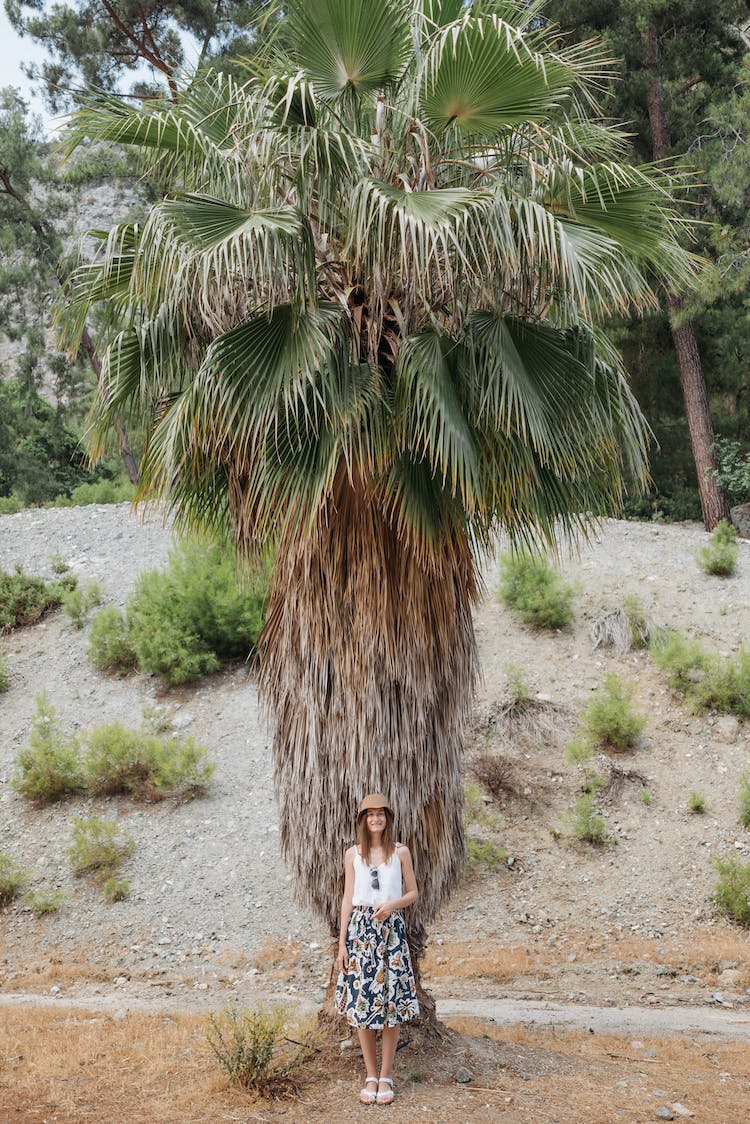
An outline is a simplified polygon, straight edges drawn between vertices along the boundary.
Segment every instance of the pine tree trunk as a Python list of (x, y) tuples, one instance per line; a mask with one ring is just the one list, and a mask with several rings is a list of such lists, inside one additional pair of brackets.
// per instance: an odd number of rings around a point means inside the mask
[[(691, 321), (680, 321), (681, 298), (675, 294), (667, 294), (667, 304), (670, 315), (672, 337), (675, 349), (697, 476), (704, 526), (711, 531), (722, 518), (729, 519), (729, 504), (724, 490), (719, 486), (714, 475), (717, 465), (713, 450), (714, 434), (705, 380), (694, 326)], [(661, 73), (659, 40), (654, 27), (643, 34), (646, 67), (651, 73), (651, 82), (647, 99), (654, 157), (658, 162), (669, 157), (670, 144)]]

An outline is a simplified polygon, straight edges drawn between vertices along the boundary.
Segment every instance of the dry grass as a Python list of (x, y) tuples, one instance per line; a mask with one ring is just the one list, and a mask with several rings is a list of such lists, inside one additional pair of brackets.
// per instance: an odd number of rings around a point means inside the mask
[[(299, 1095), (280, 1104), (231, 1089), (205, 1045), (206, 1019), (198, 1016), (129, 1015), (120, 1019), (88, 1012), (27, 1008), (5, 1009), (0, 1027), (0, 1056), (5, 1061), (0, 1082), (3, 1122), (82, 1124), (112, 1120), (120, 1124), (183, 1124), (270, 1121), (280, 1115), (295, 1122), (324, 1121), (333, 1124), (372, 1118), (355, 1100), (362, 1070), (356, 1049), (341, 1057), (336, 1039), (319, 1037), (319, 1048), (301, 1068)], [(508, 1121), (571, 1124), (651, 1120), (658, 1106), (679, 1101), (703, 1121), (732, 1121), (745, 1119), (750, 1071), (747, 1044), (673, 1038), (644, 1039), (639, 1043), (618, 1037), (580, 1032), (497, 1027), (476, 1019), (455, 1019), (443, 1048), (417, 1054), (408, 1045), (397, 1059), (398, 1122)], [(475, 1080), (466, 1088), (457, 1086), (452, 1076), (460, 1063), (471, 1067)]]
[(424, 959), (423, 973), (426, 982), (430, 985), (441, 979), (486, 979), (495, 982), (509, 982), (519, 975), (531, 972), (538, 968), (538, 959), (525, 947), (494, 944), (484, 940), (479, 946), (476, 941), (454, 941), (443, 945), (430, 945)]

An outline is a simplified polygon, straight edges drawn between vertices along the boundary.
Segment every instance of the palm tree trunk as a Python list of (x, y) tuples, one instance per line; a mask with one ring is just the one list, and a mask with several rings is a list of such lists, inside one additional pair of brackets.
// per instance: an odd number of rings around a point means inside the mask
[(459, 881), (464, 861), (462, 756), (464, 726), (476, 679), (477, 658), (471, 611), (478, 589), (469, 542), (442, 545), (429, 560), (418, 558), (395, 531), (376, 491), (341, 465), (327, 504), (308, 536), (290, 535), (279, 546), (268, 618), (260, 646), (260, 685), (274, 724), (273, 744), (282, 851), (293, 877), (296, 898), (338, 933), (345, 850), (353, 841), (358, 802), (366, 791), (385, 791), (394, 806), (398, 838), (411, 848), (420, 898), (405, 916), (418, 960), (424, 948), (424, 929)]
[[(729, 506), (726, 494), (717, 482), (714, 474), (718, 466), (713, 450), (714, 434), (705, 380), (693, 321), (680, 319), (681, 299), (675, 294), (667, 294), (672, 336), (676, 354), (698, 483), (704, 526), (711, 531), (720, 520), (729, 518)], [(646, 68), (650, 71), (651, 81), (647, 99), (654, 157), (659, 162), (669, 156), (670, 144), (661, 73), (659, 40), (655, 28), (651, 28), (643, 34)]]

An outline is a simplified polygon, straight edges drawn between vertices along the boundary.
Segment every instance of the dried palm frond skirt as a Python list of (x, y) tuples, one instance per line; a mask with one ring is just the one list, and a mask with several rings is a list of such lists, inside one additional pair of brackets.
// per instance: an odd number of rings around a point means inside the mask
[(415, 982), (403, 918), (398, 910), (383, 922), (375, 920), (373, 907), (354, 907), (347, 933), (348, 970), (339, 973), (335, 996), (335, 1009), (347, 1018), (349, 1025), (374, 1030), (392, 1027), (415, 1018), (419, 1013)]

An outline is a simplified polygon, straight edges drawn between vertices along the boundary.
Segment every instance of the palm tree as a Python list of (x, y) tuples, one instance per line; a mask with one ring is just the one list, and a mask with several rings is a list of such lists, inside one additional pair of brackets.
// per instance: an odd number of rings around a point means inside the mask
[[(417, 0), (293, 0), (284, 19), (288, 52), (242, 84), (216, 73), (200, 76), (171, 103), (134, 109), (101, 93), (75, 116), (73, 138), (132, 145), (174, 190), (138, 225), (117, 226), (103, 241), (100, 259), (80, 269), (67, 319), (70, 337), (93, 302), (103, 301), (111, 329), (103, 379), (93, 413), (94, 448), (117, 409), (147, 419), (140, 494), (162, 498), (183, 525), (230, 527), (241, 554), (276, 544), (272, 597), (261, 649), (260, 686), (271, 715), (282, 846), (300, 899), (336, 930), (343, 856), (358, 799), (367, 790), (386, 790), (395, 804), (401, 837), (412, 847), (421, 892), (409, 929), (418, 952), (426, 925), (456, 885), (463, 866), (461, 748), (478, 665), (471, 616), (481, 586), (478, 565), (502, 528), (514, 541), (552, 543), (618, 507), (625, 487), (644, 482), (648, 434), (616, 354), (597, 326), (606, 315), (655, 306), (652, 285), (667, 276), (674, 285), (690, 277), (694, 264), (679, 247), (668, 178), (662, 170), (626, 166), (624, 134), (597, 119), (593, 93), (608, 64), (594, 43), (556, 51), (535, 4)], [(306, 843), (311, 817), (316, 826), (314, 851)]]

